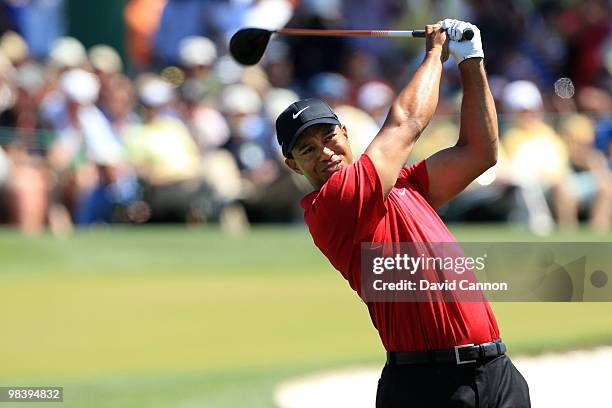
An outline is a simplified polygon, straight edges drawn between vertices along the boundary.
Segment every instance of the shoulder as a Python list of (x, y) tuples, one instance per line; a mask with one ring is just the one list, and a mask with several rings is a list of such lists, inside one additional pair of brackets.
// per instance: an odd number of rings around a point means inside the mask
[(318, 190), (309, 194), (302, 199), (301, 204), (304, 209), (304, 218), (314, 236), (322, 233), (328, 236), (340, 234), (354, 234), (357, 239), (372, 229), (386, 213), (386, 205), (380, 179), (372, 162), (367, 155), (363, 155), (356, 162), (334, 173), (324, 185)]

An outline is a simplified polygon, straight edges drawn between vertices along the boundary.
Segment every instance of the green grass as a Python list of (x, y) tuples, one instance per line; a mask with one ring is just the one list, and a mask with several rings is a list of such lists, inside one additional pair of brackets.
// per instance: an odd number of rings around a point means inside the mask
[[(334, 271), (314, 247), (305, 228), (259, 228), (241, 237), (227, 236), (213, 229), (151, 228), (100, 229), (80, 232), (65, 241), (49, 237), (25, 238), (11, 230), (0, 231), (0, 385), (64, 385), (66, 407), (271, 407), (273, 386), (283, 378), (312, 370), (344, 365), (382, 362), (383, 352), (365, 308), (338, 273)], [(541, 352), (544, 348), (558, 350), (612, 343), (612, 303), (499, 303), (493, 305), (505, 340), (509, 343), (513, 354)], [(499, 226), (456, 226), (453, 230), (460, 241), (540, 241), (522, 230)], [(610, 241), (610, 236), (595, 236), (582, 230), (574, 235), (555, 235), (555, 241)]]

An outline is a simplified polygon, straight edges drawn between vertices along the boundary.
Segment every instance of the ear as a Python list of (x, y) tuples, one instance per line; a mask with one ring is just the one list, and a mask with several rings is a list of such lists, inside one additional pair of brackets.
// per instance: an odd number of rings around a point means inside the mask
[(295, 172), (301, 175), (303, 175), (303, 173), (298, 167), (294, 159), (285, 158), (285, 164)]
[(349, 138), (348, 135), (348, 131), (345, 125), (343, 123), (340, 127), (343, 134), (347, 139)]

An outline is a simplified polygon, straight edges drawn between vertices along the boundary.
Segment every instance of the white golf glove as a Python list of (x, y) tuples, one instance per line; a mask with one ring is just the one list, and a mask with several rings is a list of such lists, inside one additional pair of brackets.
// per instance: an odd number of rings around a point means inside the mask
[[(477, 57), (484, 58), (484, 53), (482, 47), (480, 32), (476, 26), (470, 23), (453, 19), (445, 19), (442, 23), (442, 28), (446, 31), (449, 38), (449, 53), (454, 57), (458, 64), (469, 58), (475, 58)], [(461, 40), (464, 31), (469, 28), (475, 33), (471, 40)]]

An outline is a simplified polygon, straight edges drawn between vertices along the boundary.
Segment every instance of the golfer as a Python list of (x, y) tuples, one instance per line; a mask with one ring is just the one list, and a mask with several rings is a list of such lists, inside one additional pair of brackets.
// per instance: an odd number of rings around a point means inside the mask
[[(288, 107), (276, 120), (277, 136), (288, 166), (308, 179), (315, 190), (302, 199), (306, 223), (316, 245), (356, 291), (361, 294), (360, 263), (362, 242), (455, 242), (454, 238), (434, 210), (455, 196), (497, 161), (498, 132), (495, 106), (489, 89), (483, 62), (484, 55), (478, 27), (465, 22), (448, 19), (426, 27), (426, 55), (414, 76), (394, 101), (382, 128), (361, 157), (355, 161), (349, 147), (350, 135), (327, 104), (317, 99), (301, 100)], [(530, 406), (528, 384), (505, 354), (507, 348), (501, 341), (497, 322), (487, 300), (474, 302), (366, 302), (373, 322), (387, 351), (387, 361), (379, 380), (376, 407), (496, 407), (519, 408)], [(405, 166), (415, 142), (428, 124), (438, 103), (442, 66), (450, 53), (458, 61), (463, 89), (460, 132), (457, 144), (409, 167)], [(474, 31), (473, 39), (459, 41), (467, 27)]]

